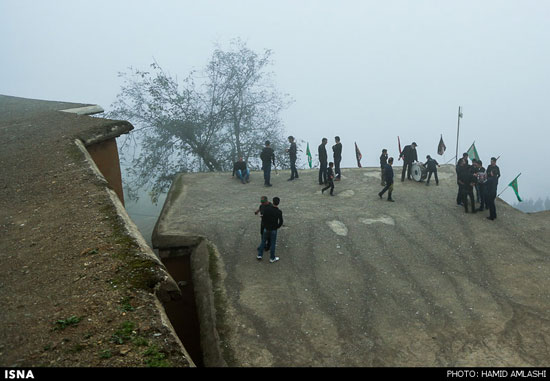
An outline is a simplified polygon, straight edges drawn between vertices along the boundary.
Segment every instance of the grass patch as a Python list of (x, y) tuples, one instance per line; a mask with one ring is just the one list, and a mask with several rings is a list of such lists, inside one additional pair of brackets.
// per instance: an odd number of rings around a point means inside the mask
[(171, 365), (167, 359), (165, 354), (159, 351), (155, 345), (151, 345), (143, 354), (145, 357), (144, 361), (147, 366), (152, 367), (168, 367)]
[(73, 316), (70, 317), (66, 319), (58, 320), (54, 323), (54, 330), (63, 330), (68, 327), (77, 325), (82, 319), (81, 317)]
[(108, 359), (112, 357), (112, 352), (108, 349), (107, 349), (100, 352), (99, 357), (103, 359)]
[(130, 297), (126, 297), (121, 300), (121, 305), (120, 309), (125, 312), (129, 312), (134, 311), (134, 307), (130, 304)]
[(135, 325), (132, 321), (127, 321), (122, 324), (119, 328), (111, 337), (111, 342), (118, 344), (123, 344), (133, 339), (137, 334), (135, 331)]

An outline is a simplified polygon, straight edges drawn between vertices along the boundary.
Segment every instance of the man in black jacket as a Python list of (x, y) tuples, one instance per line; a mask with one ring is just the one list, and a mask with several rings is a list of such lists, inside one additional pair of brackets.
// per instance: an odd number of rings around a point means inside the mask
[(299, 178), (298, 172), (296, 167), (297, 153), (297, 146), (295, 142), (295, 140), (293, 136), (289, 136), (288, 139), (290, 146), (291, 147), (286, 150), (288, 152), (290, 161), (291, 171), (291, 177), (287, 180), (290, 181)]
[(385, 186), (384, 169), (387, 163), (388, 157), (387, 149), (383, 149), (380, 158), (381, 178), (381, 186)]
[(458, 170), (458, 178), (459, 186), (461, 190), (462, 200), (466, 213), (468, 213), (468, 202), (467, 198), (470, 197), (472, 213), (476, 213), (475, 202), (473, 191), (473, 187), (475, 186), (476, 180), (473, 172), (473, 168), (469, 165), (462, 159), (460, 166)]
[(428, 173), (427, 179), (426, 186), (429, 186), (429, 184), (432, 174), (433, 174), (435, 179), (436, 185), (439, 185), (439, 183), (437, 171), (437, 167), (441, 167), (440, 166), (436, 160), (430, 157), (432, 156), (428, 155), (426, 157), (427, 160), (425, 164), (424, 164), (427, 169)]
[(388, 196), (387, 201), (394, 202), (392, 198), (393, 187), (394, 179), (394, 175), (392, 167), (393, 161), (393, 157), (390, 157), (384, 167), (384, 172), (385, 186), (382, 190), (382, 191), (378, 193), (379, 197), (382, 198), (383, 194), (387, 191), (388, 191)]
[(325, 190), (326, 190), (330, 188), (330, 195), (334, 197), (333, 191), (334, 193), (334, 174), (333, 170), (334, 164), (333, 162), (330, 162), (327, 171), (327, 186), (321, 190), (323, 194)]
[[(271, 204), (268, 200), (268, 196), (262, 196), (261, 198), (261, 202), (258, 208), (254, 213), (256, 215), (260, 214), (260, 217), (263, 217), (263, 213), (266, 207), (271, 205)], [(264, 245), (264, 250), (267, 251), (270, 249), (270, 237), (267, 237), (267, 239)], [(263, 222), (263, 218), (261, 220), (260, 228), (260, 232), (261, 240), (263, 237), (264, 230), (265, 228)]]
[(325, 147), (327, 143), (327, 138), (323, 138), (321, 143), (318, 148), (319, 163), (320, 167), (319, 172), (319, 185), (323, 185), (327, 183), (327, 169), (328, 161), (326, 147)]
[(405, 178), (405, 172), (407, 172), (407, 178), (411, 181), (412, 163), (418, 160), (417, 153), (416, 149), (417, 145), (414, 141), (412, 144), (404, 147), (400, 155), (403, 160), (403, 168), (402, 172), (401, 181), (403, 182)]
[(264, 173), (264, 185), (271, 187), (272, 185), (270, 182), (271, 164), (275, 165), (274, 151), (270, 146), (270, 141), (266, 141), (265, 146), (262, 151), (260, 155), (262, 162), (262, 169)]
[(487, 181), (486, 185), (487, 189), (487, 203), (489, 210), (490, 214), (488, 218), (489, 220), (493, 220), (497, 218), (496, 208), (495, 201), (497, 196), (498, 180), (500, 176), (500, 170), (496, 163), (497, 159), (493, 157), (491, 159), (491, 164), (487, 168)]
[(333, 152), (334, 164), (335, 172), (335, 176), (334, 180), (336, 181), (340, 181), (341, 179), (341, 172), (340, 165), (342, 157), (342, 145), (340, 141), (340, 137), (336, 135), (335, 139), (335, 143), (336, 143), (332, 148)]
[(273, 203), (264, 207), (262, 217), (262, 222), (264, 229), (262, 240), (258, 249), (257, 260), (262, 260), (264, 248), (268, 239), (270, 240), (270, 263), (277, 262), (280, 258), (275, 256), (275, 252), (277, 235), (277, 231), (283, 224), (283, 216), (282, 212), (278, 207), (280, 200), (277, 196), (273, 198)]

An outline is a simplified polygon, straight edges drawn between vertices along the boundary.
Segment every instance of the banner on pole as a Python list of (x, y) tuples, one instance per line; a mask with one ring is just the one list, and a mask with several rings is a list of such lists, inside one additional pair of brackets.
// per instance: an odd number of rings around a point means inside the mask
[(475, 146), (475, 141), (468, 150), (467, 153), (470, 159), (474, 159), (479, 160), (479, 156), (477, 150)]
[(522, 200), (520, 196), (519, 197), (518, 189), (518, 185), (517, 180), (521, 173), (511, 182), (510, 182), (509, 186), (511, 186), (515, 193), (518, 200), (518, 201), (522, 202)]

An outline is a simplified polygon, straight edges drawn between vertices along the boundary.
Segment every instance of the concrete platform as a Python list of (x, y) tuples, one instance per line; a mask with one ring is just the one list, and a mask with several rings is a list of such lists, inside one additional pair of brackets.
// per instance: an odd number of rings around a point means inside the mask
[[(241, 184), (228, 173), (181, 174), (174, 182), (153, 236), (153, 246), (160, 247), (195, 245), (203, 239), (211, 244), (210, 273), (215, 290), (215, 322), (225, 362), (233, 366), (549, 366), (550, 359), (550, 212), (525, 214), (497, 199), (498, 220), (486, 220), (487, 212), (467, 214), (455, 202), (457, 188), (453, 165), (440, 167), (440, 186), (412, 181), (399, 182), (400, 167), (396, 167), (395, 204), (380, 199), (377, 195), (381, 188), (378, 168), (343, 169), (344, 180), (336, 182), (335, 197), (320, 193), (316, 170), (301, 170), (299, 180), (288, 182), (289, 171), (272, 172), (273, 188), (264, 188), (262, 173), (252, 172), (250, 184)], [(277, 250), (280, 261), (271, 265), (266, 254), (261, 262), (256, 259), (256, 249), (260, 241), (260, 217), (253, 215), (263, 195), (280, 198), (285, 223), (278, 235)]]

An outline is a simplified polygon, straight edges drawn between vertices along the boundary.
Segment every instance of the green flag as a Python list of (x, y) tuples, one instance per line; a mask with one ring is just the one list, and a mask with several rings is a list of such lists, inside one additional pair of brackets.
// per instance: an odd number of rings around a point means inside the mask
[(521, 175), (521, 173), (508, 185), (512, 187), (515, 193), (518, 200), (518, 201), (522, 202), (522, 200), (519, 195), (518, 190), (517, 178)]
[(312, 168), (312, 157), (309, 146), (309, 142), (308, 141), (307, 146), (306, 153), (308, 160), (309, 167)]
[(475, 141), (468, 150), (467, 153), (469, 157), (469, 158), (479, 160), (479, 156), (475, 146)]

